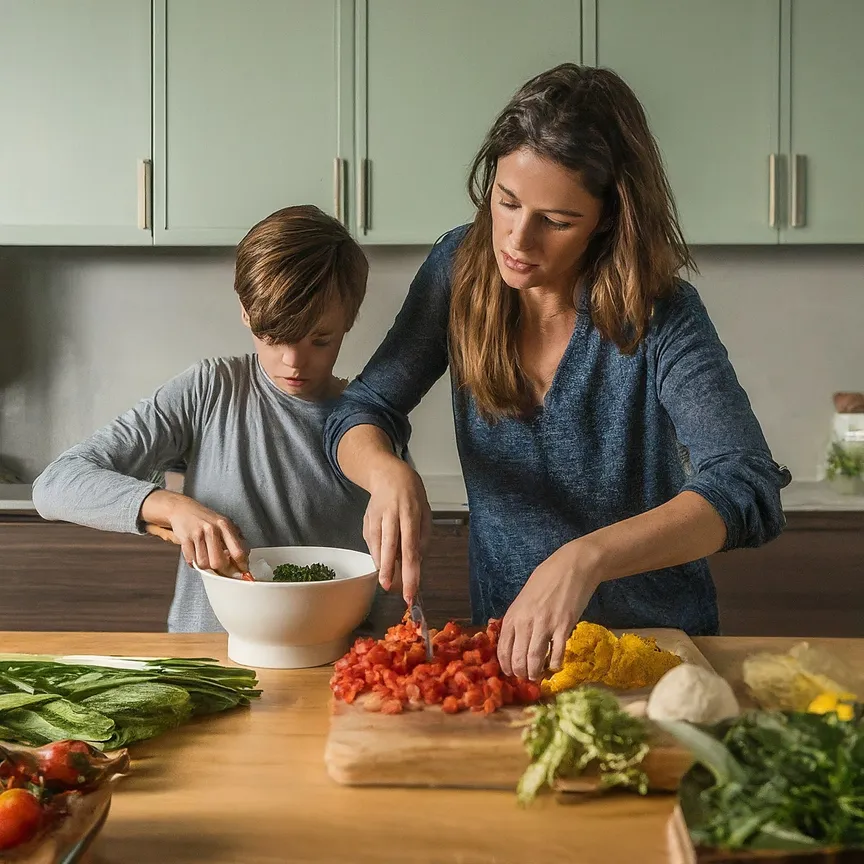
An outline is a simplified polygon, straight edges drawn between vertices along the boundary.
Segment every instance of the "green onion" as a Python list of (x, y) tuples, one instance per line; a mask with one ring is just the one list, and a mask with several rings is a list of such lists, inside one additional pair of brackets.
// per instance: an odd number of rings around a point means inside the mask
[(190, 718), (248, 705), (260, 695), (254, 670), (224, 666), (209, 658), (178, 658), (156, 659), (87, 655), (59, 656), (22, 654), (0, 654), (0, 729), (5, 740), (36, 746), (68, 738), (87, 741), (99, 747), (119, 747), (155, 736), (178, 726)]

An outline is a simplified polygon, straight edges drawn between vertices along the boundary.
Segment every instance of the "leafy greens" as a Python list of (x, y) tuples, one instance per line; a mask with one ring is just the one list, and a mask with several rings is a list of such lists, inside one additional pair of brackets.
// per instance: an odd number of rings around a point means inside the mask
[(245, 706), (260, 694), (254, 672), (248, 669), (222, 666), (212, 659), (140, 659), (96, 656), (60, 657), (18, 654), (0, 654), (0, 739), (36, 746), (64, 739), (79, 739), (108, 750), (153, 737), (180, 725), (191, 717), (219, 712), (238, 706)]
[(288, 563), (273, 567), (273, 582), (307, 582), (330, 581), (334, 580), (336, 575), (334, 570), (321, 563), (314, 563), (310, 565), (300, 565)]
[(694, 842), (702, 846), (729, 849), (812, 850), (822, 848), (864, 848), (864, 718), (859, 704), (851, 721), (840, 720), (835, 712), (823, 715), (797, 712), (752, 712), (703, 730), (685, 723), (659, 723), (691, 750), (698, 764), (684, 777), (679, 792), (682, 811)]

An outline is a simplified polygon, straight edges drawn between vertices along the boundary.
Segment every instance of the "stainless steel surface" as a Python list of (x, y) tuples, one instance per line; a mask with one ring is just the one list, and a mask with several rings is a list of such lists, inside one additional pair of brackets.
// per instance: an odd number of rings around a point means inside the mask
[(423, 612), (421, 600), (418, 593), (414, 598), (410, 607), (410, 614), (413, 621), (419, 625), (422, 638), (425, 646), (427, 662), (432, 662), (434, 655), (432, 645), (425, 616)]

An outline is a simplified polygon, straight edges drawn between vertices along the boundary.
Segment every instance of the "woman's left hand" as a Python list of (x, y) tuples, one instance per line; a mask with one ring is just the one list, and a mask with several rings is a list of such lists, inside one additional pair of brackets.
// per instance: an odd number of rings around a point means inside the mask
[(498, 659), (503, 673), (537, 681), (542, 678), (547, 666), (553, 670), (561, 669), (566, 642), (600, 581), (597, 575), (596, 557), (582, 541), (576, 540), (561, 547), (535, 569), (507, 612), (502, 622), (498, 645)]

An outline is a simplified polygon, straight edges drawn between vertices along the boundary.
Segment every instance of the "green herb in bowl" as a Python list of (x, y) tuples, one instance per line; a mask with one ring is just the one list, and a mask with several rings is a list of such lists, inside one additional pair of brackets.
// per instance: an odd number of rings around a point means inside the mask
[(273, 567), (273, 582), (280, 582), (305, 583), (311, 582), (330, 581), (335, 579), (336, 575), (333, 569), (319, 562), (304, 566), (290, 563), (286, 563)]

